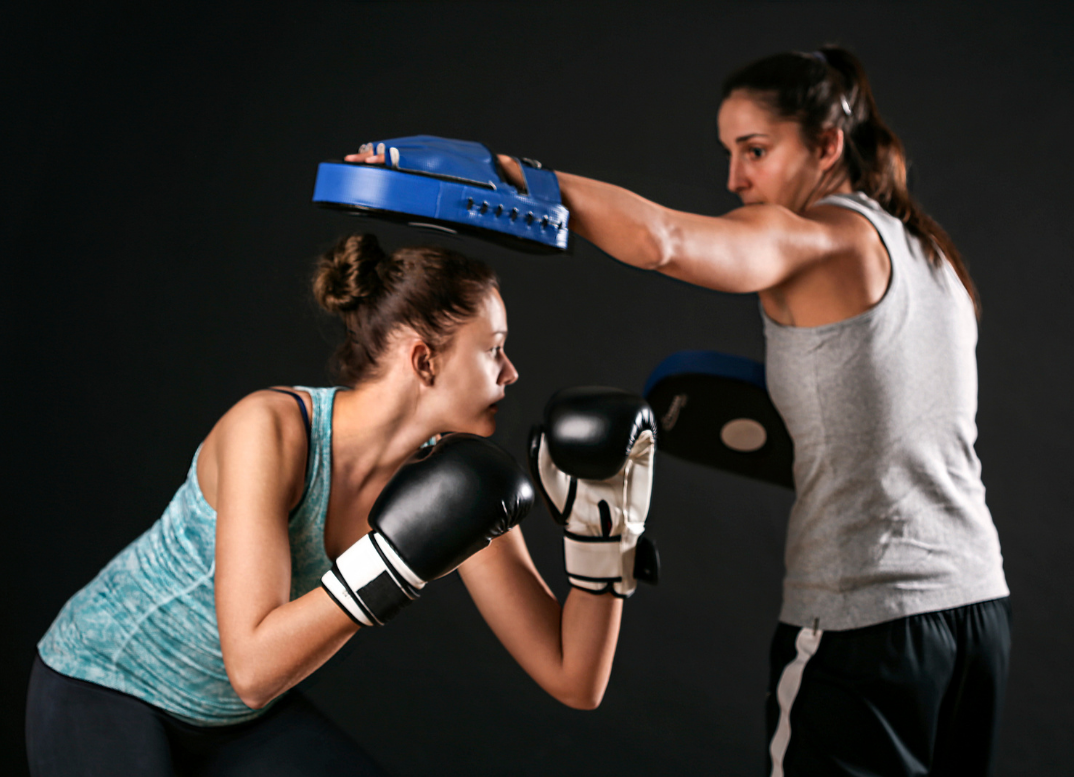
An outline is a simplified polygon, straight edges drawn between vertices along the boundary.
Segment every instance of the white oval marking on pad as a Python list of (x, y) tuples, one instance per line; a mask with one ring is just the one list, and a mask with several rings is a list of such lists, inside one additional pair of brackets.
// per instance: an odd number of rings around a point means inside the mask
[(746, 418), (738, 418), (727, 422), (720, 431), (720, 438), (727, 447), (740, 452), (753, 452), (763, 447), (767, 439), (766, 429), (757, 421)]

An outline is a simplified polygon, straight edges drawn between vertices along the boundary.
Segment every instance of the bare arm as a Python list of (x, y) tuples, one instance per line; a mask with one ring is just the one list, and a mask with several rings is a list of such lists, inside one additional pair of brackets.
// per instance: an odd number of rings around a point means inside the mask
[(359, 628), (319, 588), (291, 602), (290, 546), (287, 528), (288, 510), (301, 492), (306, 451), (305, 431), (290, 401), (253, 394), (226, 414), (205, 445), (213, 447), (215, 505), (217, 512), (215, 597), (223, 659), (230, 681), (243, 702), (256, 710), (303, 679), (330, 658)]
[(850, 249), (847, 232), (838, 226), (845, 222), (834, 207), (816, 208), (803, 217), (774, 204), (744, 206), (717, 218), (668, 209), (620, 187), (565, 173), (557, 173), (563, 199), (571, 213), (571, 229), (622, 262), (645, 269), (656, 270), (672, 277), (715, 290), (740, 293), (757, 292), (779, 286), (806, 267)]
[(519, 528), (515, 528), (461, 566), (460, 574), (483, 617), (509, 652), (535, 681), (554, 698), (573, 708), (592, 709), (599, 705), (609, 680), (618, 637), (623, 601), (609, 594), (595, 595), (573, 588), (562, 607), (535, 568)]

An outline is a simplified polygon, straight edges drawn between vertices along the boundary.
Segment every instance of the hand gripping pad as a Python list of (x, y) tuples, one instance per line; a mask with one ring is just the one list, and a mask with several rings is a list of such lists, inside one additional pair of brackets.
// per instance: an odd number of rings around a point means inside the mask
[(329, 162), (320, 164), (312, 200), (319, 205), (415, 224), (415, 219), (432, 221), (434, 226), (446, 226), (454, 231), (460, 228), (486, 239), (506, 236), (515, 248), (566, 251), (568, 243), (569, 212), (561, 203), (558, 183), (554, 173), (529, 160), (519, 160), (526, 183), (525, 193), (503, 180), (495, 155), (480, 143), (422, 135), (387, 140), (375, 144), (376, 151), (385, 155), (385, 166)]
[(647, 381), (644, 393), (657, 418), (660, 450), (685, 460), (728, 471), (793, 489), (793, 444), (783, 421), (768, 395), (763, 364), (744, 358), (711, 351), (682, 351), (671, 355), (658, 365)]

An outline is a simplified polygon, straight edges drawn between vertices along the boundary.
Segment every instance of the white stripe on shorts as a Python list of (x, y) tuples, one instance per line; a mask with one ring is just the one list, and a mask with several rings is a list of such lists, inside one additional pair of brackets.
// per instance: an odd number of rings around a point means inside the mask
[(779, 720), (769, 748), (772, 761), (771, 777), (784, 777), (783, 761), (789, 745), (791, 734), (790, 715), (791, 709), (799, 690), (805, 666), (818, 649), (823, 630), (802, 627), (795, 641), (797, 652), (795, 659), (785, 667), (780, 677), (776, 692), (780, 710)]

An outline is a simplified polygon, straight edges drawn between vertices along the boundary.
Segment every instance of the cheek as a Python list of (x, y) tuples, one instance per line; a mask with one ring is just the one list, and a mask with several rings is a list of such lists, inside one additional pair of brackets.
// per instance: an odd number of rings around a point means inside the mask
[(773, 188), (781, 201), (795, 198), (800, 190), (809, 184), (811, 179), (809, 167), (805, 160), (795, 157), (790, 157), (779, 160), (780, 164), (773, 169), (769, 179), (769, 186)]
[(466, 367), (465, 374), (460, 383), (466, 401), (477, 403), (482, 402), (496, 383), (496, 372), (490, 367), (488, 359), (478, 354)]

